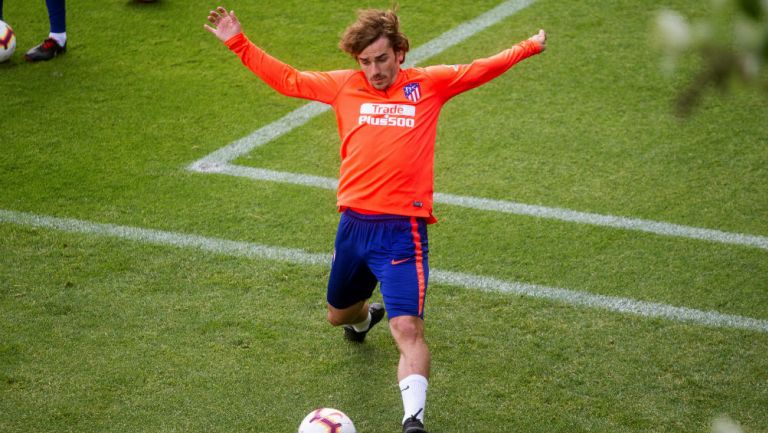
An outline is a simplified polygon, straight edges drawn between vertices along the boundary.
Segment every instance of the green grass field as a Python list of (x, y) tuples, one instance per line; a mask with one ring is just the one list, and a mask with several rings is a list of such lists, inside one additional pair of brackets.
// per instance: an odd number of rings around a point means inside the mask
[[(17, 32), (18, 52), (0, 71), (0, 432), (295, 432), (304, 415), (318, 406), (339, 407), (352, 417), (360, 433), (398, 432), (402, 408), (394, 374), (398, 353), (385, 327), (375, 329), (362, 347), (349, 346), (325, 320), (324, 294), (337, 217), (333, 190), (187, 170), (188, 165), (305, 105), (304, 101), (285, 98), (263, 85), (202, 26), (213, 2), (166, 0), (152, 3), (84, 0), (68, 4), (68, 53), (44, 64), (25, 64), (21, 55), (48, 32), (44, 2), (6, 1), (4, 16)], [(438, 203), (429, 238), (433, 270), (568, 291), (564, 301), (439, 282), (430, 283), (426, 325), (434, 361), (426, 417), (429, 433), (570, 432), (707, 432), (717, 417), (728, 416), (750, 433), (768, 432), (768, 251), (764, 248)], [(537, 2), (422, 63), (463, 63), (498, 52), (544, 28), (549, 32), (548, 52), (523, 62), (495, 81), (452, 100), (443, 110), (437, 141), (436, 190), (442, 193), (713, 230), (767, 239), (768, 227), (768, 96), (735, 83), (726, 94), (710, 91), (689, 119), (673, 117), (672, 100), (699, 65), (688, 57), (674, 76), (665, 78), (650, 37), (656, 12), (666, 5), (693, 17), (706, 15), (706, 2), (687, 0)], [(273, 54), (301, 69), (351, 68), (356, 64), (336, 48), (338, 37), (360, 7), (388, 7), (389, 1), (286, 1), (275, 3), (231, 0), (249, 36)], [(238, 166), (334, 178), (338, 169), (338, 140), (333, 113), (327, 112), (233, 161)], [(415, 48), (498, 5), (501, 0), (465, 2), (400, 0), (403, 28)], [(578, 295), (615, 297), (625, 301), (754, 319), (747, 328), (627, 313), (572, 301)], [(292, 249), (280, 260), (224, 248), (226, 240), (251, 248)], [(125, 236), (115, 226), (160, 231), (167, 236)], [(199, 236), (199, 246), (179, 245), (186, 236)]]

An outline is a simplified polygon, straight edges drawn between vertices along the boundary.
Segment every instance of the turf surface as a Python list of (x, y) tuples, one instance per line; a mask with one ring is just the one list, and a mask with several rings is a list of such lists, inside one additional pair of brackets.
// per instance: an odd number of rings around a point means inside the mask
[[(0, 432), (120, 432), (294, 431), (305, 414), (317, 406), (335, 406), (350, 414), (360, 432), (397, 432), (402, 407), (394, 378), (397, 352), (385, 328), (372, 332), (363, 348), (348, 347), (324, 320), (325, 266), (305, 266), (0, 222)], [(329, 253), (337, 220), (333, 191), (187, 171), (187, 165), (302, 106), (303, 102), (282, 97), (260, 83), (201, 26), (212, 3), (163, 0), (153, 4), (84, 0), (68, 4), (69, 46), (65, 56), (44, 64), (25, 64), (20, 55), (46, 33), (45, 6), (6, 2), (4, 16), (18, 34), (18, 53), (0, 67), (0, 209)], [(688, 120), (673, 117), (671, 100), (698, 65), (686, 58), (678, 75), (664, 77), (649, 35), (656, 10), (669, 5), (693, 17), (705, 14), (697, 1), (538, 2), (424, 63), (459, 63), (490, 55), (545, 27), (551, 36), (547, 53), (521, 63), (500, 79), (454, 99), (442, 112), (437, 145), (436, 190), (443, 192), (768, 236), (767, 97), (735, 83), (727, 94), (710, 92)], [(748, 433), (768, 430), (768, 334), (630, 316), (560, 303), (432, 284), (427, 302), (427, 331), (434, 358), (427, 413), (429, 432), (707, 432), (713, 419), (724, 415), (740, 422)], [(768, 252), (762, 249), (439, 205), (436, 210), (440, 223), (430, 230), (431, 266), (445, 270), (768, 320)], [(305, 70), (355, 67), (336, 47), (338, 37), (358, 8), (389, 3), (345, 1), (231, 2), (250, 36), (275, 55)], [(235, 161), (243, 165), (335, 178), (338, 168), (338, 138), (330, 112)], [(400, 1), (404, 29), (416, 47), (495, 6), (497, 2)]]

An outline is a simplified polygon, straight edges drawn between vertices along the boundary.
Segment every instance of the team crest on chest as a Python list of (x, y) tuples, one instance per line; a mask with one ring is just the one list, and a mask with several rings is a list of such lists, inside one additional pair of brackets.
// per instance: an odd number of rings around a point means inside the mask
[(403, 88), (404, 96), (412, 102), (417, 102), (421, 96), (420, 91), (420, 87), (419, 83), (407, 83)]

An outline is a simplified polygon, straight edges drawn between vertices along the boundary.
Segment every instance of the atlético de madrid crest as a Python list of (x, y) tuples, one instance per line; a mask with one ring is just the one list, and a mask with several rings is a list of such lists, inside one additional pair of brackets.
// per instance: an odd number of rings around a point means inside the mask
[(419, 83), (407, 83), (403, 89), (405, 97), (412, 102), (417, 102), (420, 98), (420, 87)]

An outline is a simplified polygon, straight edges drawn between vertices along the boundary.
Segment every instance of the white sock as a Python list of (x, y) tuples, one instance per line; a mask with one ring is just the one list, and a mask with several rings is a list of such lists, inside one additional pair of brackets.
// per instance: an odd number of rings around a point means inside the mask
[(371, 320), (371, 315), (370, 311), (369, 311), (365, 320), (359, 323), (351, 325), (356, 332), (363, 332), (368, 330), (370, 326)]
[(424, 415), (428, 382), (427, 378), (417, 374), (413, 374), (408, 376), (399, 382), (400, 389), (403, 402), (404, 412), (403, 422), (410, 417), (415, 416), (423, 423), (424, 419)]
[(67, 37), (66, 32), (62, 32), (64, 33), (49, 33), (49, 38), (51, 38), (55, 40), (62, 48), (66, 45)]

